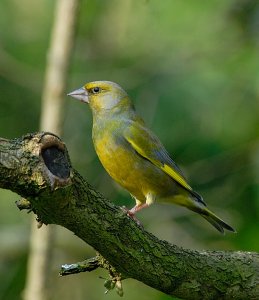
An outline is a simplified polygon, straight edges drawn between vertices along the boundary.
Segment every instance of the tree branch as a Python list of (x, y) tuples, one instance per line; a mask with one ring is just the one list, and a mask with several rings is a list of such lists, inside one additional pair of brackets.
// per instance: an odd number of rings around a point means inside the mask
[(57, 136), (49, 133), (36, 133), (12, 140), (0, 139), (0, 187), (14, 191), (29, 201), (30, 205), (23, 198), (20, 208), (30, 208), (44, 224), (58, 224), (72, 231), (81, 239), (95, 248), (112, 266), (122, 278), (133, 278), (167, 294), (186, 299), (259, 299), (259, 275), (259, 257), (257, 253), (247, 252), (203, 251), (194, 251), (181, 248), (159, 239), (147, 232), (126, 215), (122, 209), (112, 204), (90, 186), (71, 165), (65, 145)]

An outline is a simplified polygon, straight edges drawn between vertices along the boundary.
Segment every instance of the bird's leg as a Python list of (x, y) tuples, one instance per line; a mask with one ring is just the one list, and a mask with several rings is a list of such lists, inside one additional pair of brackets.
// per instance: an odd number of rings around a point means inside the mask
[(129, 209), (124, 206), (121, 208), (125, 211), (127, 215), (133, 219), (139, 226), (143, 227), (140, 221), (136, 218), (135, 213), (144, 208), (149, 206), (149, 204), (145, 203), (137, 203), (133, 208), (129, 210)]
[(144, 208), (148, 207), (150, 205), (146, 203), (142, 203), (140, 204), (136, 204), (132, 209), (128, 210), (128, 213), (127, 214), (132, 217), (134, 217), (135, 213), (139, 211)]

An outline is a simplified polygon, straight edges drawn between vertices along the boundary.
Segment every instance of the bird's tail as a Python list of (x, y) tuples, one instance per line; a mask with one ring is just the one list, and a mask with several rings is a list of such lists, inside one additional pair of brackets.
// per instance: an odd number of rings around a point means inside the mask
[(236, 232), (234, 228), (233, 228), (216, 215), (207, 208), (205, 203), (202, 198), (198, 193), (194, 193), (196, 194), (193, 194), (187, 207), (191, 210), (198, 213), (205, 219), (220, 232), (224, 235), (224, 229), (229, 231)]
[(229, 231), (236, 232), (234, 228), (233, 228), (212, 212), (205, 207), (202, 211), (201, 213), (200, 211), (201, 216), (207, 220), (213, 226), (220, 232), (223, 234), (224, 234), (224, 229), (228, 230)]

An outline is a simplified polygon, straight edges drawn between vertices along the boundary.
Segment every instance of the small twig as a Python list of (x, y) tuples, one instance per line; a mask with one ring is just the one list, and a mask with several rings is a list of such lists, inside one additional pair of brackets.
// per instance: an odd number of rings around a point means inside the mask
[(100, 267), (98, 257), (95, 257), (79, 262), (71, 264), (65, 264), (61, 266), (61, 269), (59, 273), (60, 276), (64, 276), (68, 275), (75, 274), (83, 272), (90, 272)]
[(105, 269), (108, 270), (110, 278), (108, 279), (100, 277), (100, 278), (105, 279), (104, 285), (106, 289), (105, 294), (114, 289), (114, 287), (116, 291), (119, 296), (123, 296), (122, 280), (124, 279), (121, 274), (116, 271), (114, 267), (109, 264), (109, 262), (98, 253), (97, 252), (97, 256), (77, 263), (71, 264), (65, 264), (61, 266), (61, 269), (59, 273), (60, 276), (64, 276), (73, 274), (77, 274), (83, 272), (90, 272), (100, 267)]

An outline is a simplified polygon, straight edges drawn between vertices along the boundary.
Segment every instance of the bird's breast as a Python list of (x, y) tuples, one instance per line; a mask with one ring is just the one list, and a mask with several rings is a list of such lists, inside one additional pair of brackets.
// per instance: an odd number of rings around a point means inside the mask
[(104, 132), (93, 137), (94, 145), (98, 156), (103, 166), (112, 178), (123, 187), (140, 200), (145, 200), (145, 196), (143, 193), (143, 187), (139, 181), (139, 177), (137, 173), (138, 169), (140, 168), (138, 158), (134, 152), (129, 147), (126, 140), (124, 139), (122, 135), (115, 135), (108, 132)]

